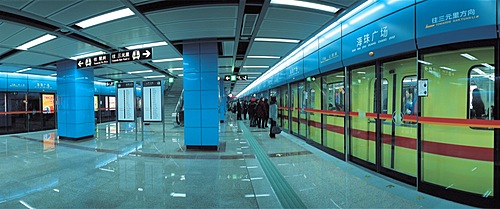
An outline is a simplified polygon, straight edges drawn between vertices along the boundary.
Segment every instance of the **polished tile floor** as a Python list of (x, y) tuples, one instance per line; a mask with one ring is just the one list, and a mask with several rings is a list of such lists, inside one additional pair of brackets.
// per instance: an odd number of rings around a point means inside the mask
[(165, 125), (166, 130), (164, 135), (162, 124), (138, 125), (131, 123), (122, 123), (117, 127), (115, 123), (99, 124), (96, 130), (95, 138), (78, 141), (58, 140), (57, 131), (48, 131), (0, 136), (0, 208), (301, 208), (469, 208), (462, 205), (417, 192), (414, 188), (378, 175), (352, 164), (341, 161), (312, 147), (303, 141), (285, 133), (279, 134), (275, 140), (268, 137), (268, 129), (249, 128), (248, 121), (235, 121), (233, 115), (229, 115), (225, 123), (220, 126), (220, 147), (218, 151), (186, 150), (183, 144), (183, 128), (174, 125), (170, 122)]

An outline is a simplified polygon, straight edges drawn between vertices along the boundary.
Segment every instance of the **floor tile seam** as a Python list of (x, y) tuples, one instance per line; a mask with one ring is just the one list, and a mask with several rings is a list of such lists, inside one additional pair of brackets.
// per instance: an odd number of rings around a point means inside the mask
[(300, 198), (295, 192), (285, 179), (279, 172), (267, 155), (253, 136), (244, 124), (240, 120), (239, 125), (244, 132), (249, 143), (256, 156), (268, 178), (283, 207), (288, 208), (306, 208), (306, 207)]

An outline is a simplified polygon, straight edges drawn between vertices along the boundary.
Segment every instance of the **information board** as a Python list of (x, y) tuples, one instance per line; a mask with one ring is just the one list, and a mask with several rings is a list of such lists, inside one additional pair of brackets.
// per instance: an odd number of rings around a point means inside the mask
[(117, 116), (118, 115), (117, 121), (121, 122), (130, 122), (135, 121), (136, 116), (135, 115), (135, 83), (133, 82), (126, 82), (124, 83), (118, 83), (117, 86), (117, 95), (116, 102), (118, 110)]
[(143, 122), (161, 122), (163, 118), (162, 115), (162, 109), (163, 105), (162, 100), (162, 82), (159, 80), (155, 81), (144, 81), (142, 86), (143, 86), (142, 92), (143, 104)]

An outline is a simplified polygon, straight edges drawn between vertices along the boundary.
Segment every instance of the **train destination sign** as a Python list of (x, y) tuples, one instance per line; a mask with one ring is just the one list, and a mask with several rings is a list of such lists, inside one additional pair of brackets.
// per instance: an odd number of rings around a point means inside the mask
[(110, 62), (110, 56), (109, 54), (105, 54), (103, 55), (99, 55), (97, 56), (80, 59), (77, 59), (77, 69), (83, 68), (92, 67), (105, 64), (109, 64)]
[(125, 51), (113, 53), (111, 55), (111, 63), (116, 63), (132, 61), (139, 60), (143, 60), (152, 59), (153, 54), (152, 49), (153, 48), (143, 48), (145, 49), (140, 49)]

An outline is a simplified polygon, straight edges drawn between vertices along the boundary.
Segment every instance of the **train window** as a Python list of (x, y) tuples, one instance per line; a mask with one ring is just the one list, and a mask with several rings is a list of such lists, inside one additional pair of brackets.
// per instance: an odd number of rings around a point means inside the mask
[[(383, 114), (387, 114), (388, 104), (388, 80), (384, 78), (383, 77), (382, 82), (381, 96), (382, 106), (382, 112)], [(377, 95), (376, 94), (376, 82), (374, 82), (374, 95)], [(373, 109), (375, 112), (376, 108), (376, 102), (374, 102), (373, 105)], [(375, 96), (373, 97), (375, 100)]]
[(469, 83), (468, 118), (473, 119), (482, 119), (491, 120), (493, 119), (494, 95), (494, 67), (486, 63), (481, 64), (483, 65), (476, 66), (472, 66), (469, 70)]
[(336, 83), (331, 83), (327, 84), (327, 98), (328, 110), (344, 111), (344, 93), (345, 95), (344, 86), (344, 82), (334, 82)]
[(414, 115), (416, 114), (417, 100), (417, 92), (416, 94), (417, 86), (417, 76), (407, 76), (403, 78), (402, 82), (403, 82), (402, 86), (401, 97), (402, 98), (401, 103), (401, 112), (406, 115)]

